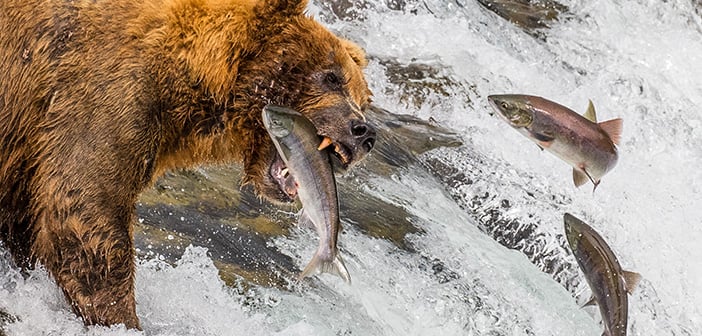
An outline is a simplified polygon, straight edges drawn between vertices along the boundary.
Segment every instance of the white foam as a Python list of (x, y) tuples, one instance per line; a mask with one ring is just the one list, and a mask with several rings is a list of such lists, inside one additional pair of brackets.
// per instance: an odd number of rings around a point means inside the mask
[[(449, 97), (440, 110), (424, 107), (415, 109), (399, 103), (399, 97), (382, 94), (388, 83), (382, 65), (372, 62), (367, 72), (376, 103), (390, 110), (431, 117), (463, 134), (471, 147), (492, 160), (503, 185), (486, 186), (492, 193), (505, 193), (503, 186), (532, 183), (534, 189), (558, 192), (573, 199), (568, 206), (545, 206), (515, 199), (513, 216), (535, 215), (546, 223), (543, 229), (556, 235), (562, 228), (559, 221), (564, 211), (587, 215), (592, 225), (609, 241), (624, 266), (640, 272), (645, 277), (630, 303), (630, 335), (684, 335), (702, 331), (702, 266), (700, 193), (702, 189), (702, 82), (700, 22), (689, 1), (621, 1), (569, 2), (575, 18), (553, 25), (545, 41), (537, 40), (472, 1), (462, 1), (462, 8), (444, 0), (425, 1), (436, 14), (412, 14), (384, 9), (384, 1), (369, 1), (379, 11), (361, 22), (335, 22), (328, 25), (362, 44), (371, 55), (409, 60), (432, 60), (450, 68), (458, 80), (474, 85), (470, 103)], [(581, 335), (598, 335), (597, 312), (580, 309), (566, 291), (517, 252), (506, 250), (475, 229), (473, 223), (430, 178), (407, 171), (391, 180), (374, 180), (367, 191), (403, 207), (416, 216), (417, 225), (427, 233), (412, 238), (419, 253), (404, 253), (386, 241), (368, 237), (348, 228), (339, 242), (354, 283), (350, 287), (335, 277), (322, 275), (293, 293), (270, 288), (254, 288), (243, 294), (225, 286), (204, 249), (190, 246), (177, 266), (170, 266), (157, 260), (141, 261), (137, 269), (137, 307), (145, 332), (128, 331), (121, 327), (83, 327), (45, 271), (37, 270), (27, 280), (11, 269), (0, 275), (0, 306), (22, 320), (7, 327), (8, 335), (425, 335), (429, 334), (504, 335)], [(624, 132), (619, 165), (605, 178), (596, 193), (571, 187), (569, 168), (516, 133), (490, 113), (485, 96), (497, 93), (530, 93), (544, 96), (581, 111), (592, 98), (601, 119), (624, 117)], [(301, 230), (272, 242), (303, 265), (316, 247), (315, 234), (309, 230)], [(251, 296), (264, 303), (247, 303)], [(321, 9), (312, 5), (312, 14)]]

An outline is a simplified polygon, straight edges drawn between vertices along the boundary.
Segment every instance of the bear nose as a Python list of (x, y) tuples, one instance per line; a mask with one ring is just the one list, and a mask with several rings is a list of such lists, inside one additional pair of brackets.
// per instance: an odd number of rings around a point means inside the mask
[(355, 138), (357, 142), (361, 144), (364, 149), (369, 152), (373, 147), (375, 143), (376, 137), (376, 132), (374, 128), (370, 125), (362, 121), (358, 120), (353, 120), (351, 123), (351, 133)]

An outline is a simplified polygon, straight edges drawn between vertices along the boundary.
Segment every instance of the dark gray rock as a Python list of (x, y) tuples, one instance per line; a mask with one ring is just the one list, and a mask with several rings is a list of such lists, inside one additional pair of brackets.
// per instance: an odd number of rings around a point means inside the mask
[[(280, 208), (256, 197), (250, 189), (239, 187), (241, 172), (239, 166), (224, 166), (172, 172), (160, 179), (153, 188), (143, 193), (137, 207), (139, 222), (135, 231), (135, 243), (141, 257), (161, 256), (174, 263), (189, 244), (206, 247), (226, 283), (233, 284), (242, 279), (250, 284), (288, 288), (299, 271), (289, 256), (282, 253), (269, 243), (272, 238), (290, 233), (289, 228), (296, 223), (296, 207)], [(438, 147), (462, 145), (459, 138), (445, 128), (411, 116), (397, 115), (373, 106), (367, 113), (367, 118), (378, 130), (378, 140), (372, 153), (361, 163), (337, 179), (341, 216), (344, 222), (366, 235), (387, 240), (406, 252), (414, 249), (405, 237), (422, 232), (412, 222), (413, 216), (402, 209), (364, 192), (362, 187), (371, 177), (382, 176), (388, 177), (399, 169), (418, 164), (418, 155)]]
[(501, 17), (516, 25), (533, 35), (538, 35), (538, 30), (541, 29), (549, 28), (551, 23), (558, 20), (562, 14), (569, 12), (568, 7), (552, 0), (477, 0), (482, 6), (495, 13)]

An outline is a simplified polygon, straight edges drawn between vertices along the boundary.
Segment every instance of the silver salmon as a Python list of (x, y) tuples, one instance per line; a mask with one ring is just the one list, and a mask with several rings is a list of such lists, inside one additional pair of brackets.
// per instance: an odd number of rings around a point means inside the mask
[(508, 124), (533, 141), (537, 143), (540, 148), (547, 150), (571, 165), (573, 169), (573, 181), (576, 186), (580, 186), (590, 180), (594, 185), (593, 190), (598, 186), (602, 177), (615, 166), (618, 159), (618, 155), (616, 146), (619, 142), (622, 128), (622, 119), (619, 118), (597, 123), (594, 106), (590, 100), (587, 112), (583, 116), (562, 105), (537, 96), (519, 95), (492, 95), (487, 98), (491, 105)]
[(300, 279), (318, 272), (323, 272), (337, 275), (350, 283), (350, 276), (339, 254), (337, 246), (337, 238), (340, 228), (339, 208), (334, 174), (328, 151), (319, 150), (321, 142), (316, 129), (309, 120), (298, 112), (288, 108), (268, 104), (263, 110), (263, 122), (278, 152), (297, 185), (297, 194), (303, 207), (300, 217), (300, 224), (311, 222), (320, 236), (320, 242), (316, 253), (300, 275)]
[(632, 292), (640, 280), (640, 275), (634, 272), (624, 271), (611, 249), (603, 239), (592, 227), (567, 212), (564, 216), (564, 224), (567, 240), (582, 271), (592, 291), (592, 298), (584, 305), (598, 304), (605, 330), (603, 336), (625, 336), (627, 332), (628, 308), (628, 299), (627, 294)]

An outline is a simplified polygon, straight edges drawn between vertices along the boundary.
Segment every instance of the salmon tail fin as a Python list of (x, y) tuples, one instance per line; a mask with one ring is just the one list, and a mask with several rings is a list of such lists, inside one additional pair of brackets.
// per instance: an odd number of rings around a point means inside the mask
[(589, 179), (587, 175), (579, 170), (574, 168), (573, 171), (573, 181), (576, 187), (579, 187), (586, 183)]
[(623, 121), (620, 117), (612, 120), (605, 121), (598, 124), (602, 129), (606, 133), (607, 133), (611, 140), (615, 145), (619, 145), (621, 138), (622, 131), (623, 125)]
[(632, 294), (635, 289), (640, 281), (642, 276), (638, 273), (629, 271), (623, 271), (622, 277), (623, 277), (625, 285), (626, 291), (630, 294)]
[(301, 280), (306, 277), (311, 276), (319, 272), (333, 274), (338, 276), (345, 280), (348, 283), (352, 283), (347, 269), (338, 253), (330, 260), (322, 258), (322, 254), (318, 251), (299, 276), (297, 280)]
[(584, 117), (594, 123), (597, 123), (597, 121), (595, 109), (591, 99), (590, 101), (589, 99), (588, 107), (584, 115)]
[(330, 269), (323, 271), (329, 273), (334, 274), (342, 278), (346, 283), (351, 284), (351, 279), (349, 273), (340, 255), (339, 256), (338, 252), (336, 256), (330, 265)]

